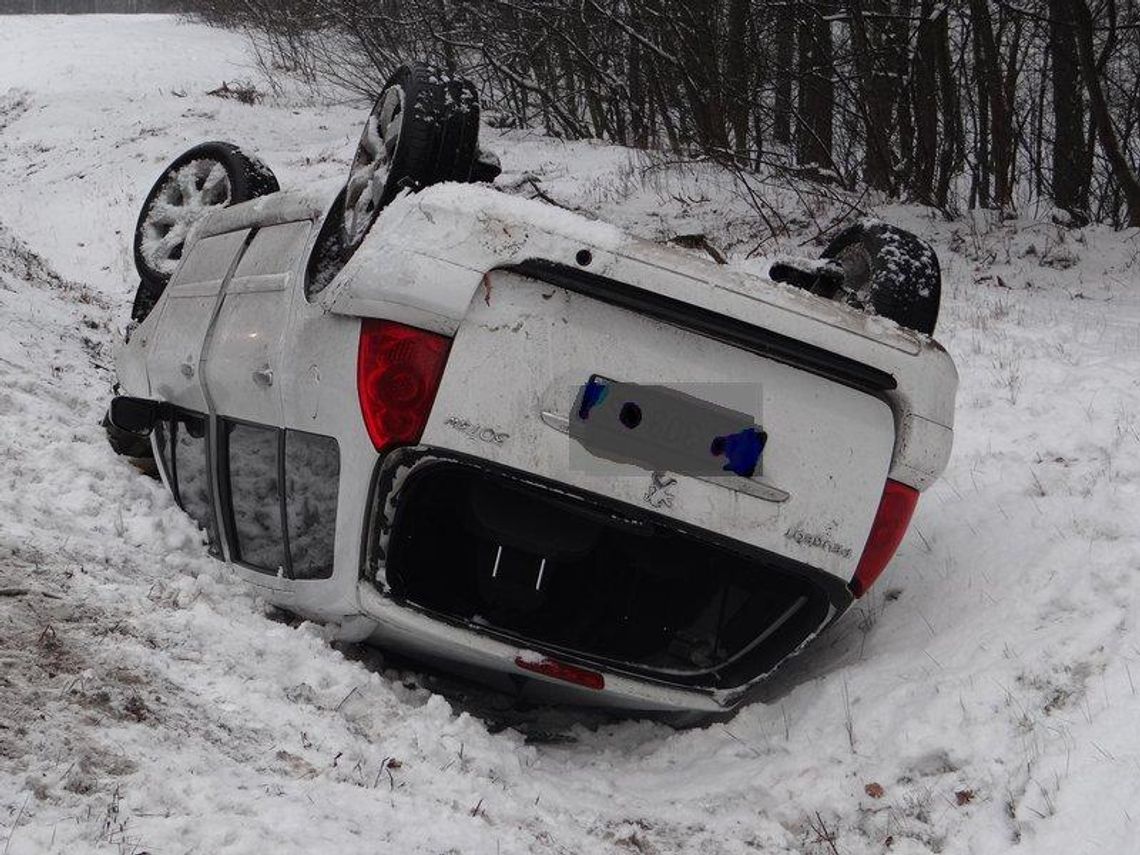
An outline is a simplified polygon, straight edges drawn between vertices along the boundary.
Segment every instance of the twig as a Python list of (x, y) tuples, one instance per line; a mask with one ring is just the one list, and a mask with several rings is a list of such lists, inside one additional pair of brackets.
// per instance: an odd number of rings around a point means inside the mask
[(29, 791), (22, 806), (15, 819), (12, 826), (12, 829), (6, 842), (3, 855), (8, 855), (9, 849), (12, 839), (13, 839), (19, 823), (25, 811), (27, 804), (33, 792)]
[(538, 186), (539, 179), (534, 176), (528, 176), (526, 180), (534, 190), (537, 197), (550, 204), (568, 211), (577, 212), (577, 209), (571, 207), (557, 201)]
[(814, 823), (809, 820), (809, 826), (817, 837), (815, 843), (820, 844), (826, 844), (832, 855), (839, 855), (837, 844), (837, 836), (836, 832), (828, 829), (818, 810), (815, 814), (816, 822)]
[(703, 233), (696, 234), (680, 234), (668, 239), (667, 243), (671, 243), (680, 246), (691, 249), (703, 250), (719, 265), (727, 264), (727, 259), (723, 252), (713, 245)]
[(848, 736), (850, 747), (854, 754), (855, 748), (855, 742), (853, 720), (847, 680), (845, 678), (842, 687), (843, 698), (845, 714), (845, 728)]
[(350, 691), (337, 705), (334, 709), (334, 712), (339, 711), (342, 706), (358, 691), (358, 687), (354, 686)]
[(869, 187), (866, 187), (856, 200), (848, 203), (845, 210), (831, 219), (831, 221), (810, 238), (803, 241), (799, 244), (801, 247), (813, 244), (820, 238), (829, 233), (848, 218), (853, 213), (857, 213), (861, 216), (866, 213), (861, 204), (869, 191)]
[(27, 588), (10, 587), (12, 588), (0, 588), (0, 597), (14, 597), (25, 596), (31, 594), (36, 594), (46, 598), (60, 600), (64, 598), (61, 595), (42, 590), (38, 590)]
[(744, 742), (729, 730), (726, 726), (722, 725), (722, 729), (726, 735), (745, 747), (757, 757), (761, 757), (763, 754), (753, 747)]

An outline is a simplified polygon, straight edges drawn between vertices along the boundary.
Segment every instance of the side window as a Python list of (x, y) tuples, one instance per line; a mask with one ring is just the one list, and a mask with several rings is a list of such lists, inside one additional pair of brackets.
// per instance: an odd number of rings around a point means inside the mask
[[(255, 279), (259, 277), (284, 277), (290, 274), (298, 262), (312, 230), (312, 223), (306, 220), (261, 227), (239, 262), (234, 274), (234, 280)], [(250, 290), (260, 290), (255, 282)], [(229, 292), (234, 292), (232, 283)], [(272, 285), (268, 282), (259, 284)]]
[(279, 430), (224, 421), (225, 447), (229, 508), (233, 526), (233, 544), (236, 560), (255, 569), (275, 574), (286, 568), (285, 545), (282, 527), (282, 509), (279, 479)]
[(332, 575), (339, 472), (339, 447), (334, 438), (287, 430), (285, 448), (285, 492), (288, 541), (294, 578), (307, 579), (327, 578)]
[(211, 554), (220, 555), (218, 533), (210, 491), (207, 451), (207, 419), (201, 415), (177, 410), (173, 419), (158, 427), (158, 443), (161, 460), (171, 484), (175, 500), (200, 527), (207, 531)]

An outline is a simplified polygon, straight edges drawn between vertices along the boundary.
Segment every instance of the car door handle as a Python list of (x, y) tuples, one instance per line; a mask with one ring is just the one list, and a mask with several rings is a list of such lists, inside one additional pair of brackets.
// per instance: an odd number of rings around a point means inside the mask
[(273, 371), (267, 366), (253, 371), (252, 378), (255, 384), (259, 386), (266, 387), (271, 386), (273, 382)]

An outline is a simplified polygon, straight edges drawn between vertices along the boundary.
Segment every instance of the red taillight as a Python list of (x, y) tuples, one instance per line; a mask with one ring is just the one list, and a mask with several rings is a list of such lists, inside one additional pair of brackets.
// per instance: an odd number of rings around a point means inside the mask
[(901, 543), (917, 503), (919, 492), (914, 488), (891, 480), (887, 480), (871, 531), (861, 557), (854, 577), (851, 582), (851, 589), (856, 597), (862, 596), (880, 575)]
[(358, 361), (358, 391), (363, 418), (371, 439), (378, 452), (397, 444), (417, 443), (422, 433), (436, 394), (449, 351), (450, 340), (443, 336), (389, 321), (364, 318), (362, 322)]
[(522, 669), (596, 690), (602, 690), (604, 686), (604, 678), (602, 674), (547, 658), (533, 659), (519, 655), (515, 661), (516, 666)]

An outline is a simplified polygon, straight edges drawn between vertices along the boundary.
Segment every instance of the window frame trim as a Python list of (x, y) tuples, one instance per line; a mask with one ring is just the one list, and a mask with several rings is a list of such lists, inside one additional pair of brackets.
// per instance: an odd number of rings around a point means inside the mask
[[(178, 453), (179, 419), (188, 416), (202, 419), (205, 426), (203, 435), (207, 489), (213, 525), (218, 543), (209, 543), (209, 552), (228, 558), (229, 544), (219, 520), (217, 498), (218, 494), (215, 468), (216, 452), (213, 434), (213, 415), (172, 404), (169, 419), (162, 422), (169, 427), (166, 438), (169, 449), (170, 465), (168, 469), (161, 453), (156, 458), (158, 465), (166, 476), (174, 500), (179, 509), (194, 519), (186, 508), (181, 495), (181, 487), (178, 475)], [(208, 542), (210, 537), (210, 528), (206, 527)]]
[[(293, 581), (327, 581), (335, 575), (337, 541), (336, 522), (340, 515), (339, 496), (343, 473), (341, 444), (337, 437), (327, 434), (270, 425), (246, 419), (203, 413), (172, 404), (170, 419), (162, 420), (169, 451), (170, 467), (160, 453), (156, 459), (169, 485), (172, 497), (180, 510), (189, 515), (182, 499), (178, 473), (178, 453), (179, 419), (188, 417), (203, 419), (206, 429), (204, 435), (208, 494), (218, 540), (217, 551), (225, 560), (264, 577)], [(281, 542), (284, 558), (283, 573), (257, 566), (241, 559), (241, 549), (235, 521), (229, 458), (230, 449), (228, 425), (242, 426), (272, 433), (276, 439), (275, 462), (278, 485), (277, 511), (281, 528)], [(336, 502), (333, 518), (330, 563), (327, 575), (296, 577), (294, 569), (290, 532), (286, 461), (289, 433), (330, 441), (335, 449), (337, 464)]]
[[(294, 580), (286, 514), (284, 480), (284, 428), (246, 419), (217, 415), (217, 446), (218, 444), (217, 466), (218, 486), (217, 495), (222, 514), (224, 535), (230, 562), (264, 576), (289, 580)], [(284, 561), (280, 572), (252, 564), (242, 559), (242, 552), (235, 522), (230, 465), (230, 447), (228, 425), (243, 426), (272, 433), (276, 439), (275, 464), (278, 481), (278, 516), (281, 527), (281, 542)]]
[[(282, 509), (283, 530), (288, 548), (290, 579), (303, 582), (312, 582), (327, 581), (336, 574), (336, 550), (337, 546), (336, 523), (340, 516), (340, 486), (343, 473), (341, 447), (340, 441), (333, 435), (285, 427), (281, 428), (283, 441), (279, 445), (280, 454), (279, 461), (279, 475), (281, 486), (280, 494)], [(294, 574), (292, 550), (289, 538), (288, 492), (287, 481), (288, 472), (286, 468), (288, 434), (297, 434), (331, 441), (336, 451), (337, 466), (336, 501), (334, 508), (331, 558), (328, 575), (298, 577)]]

